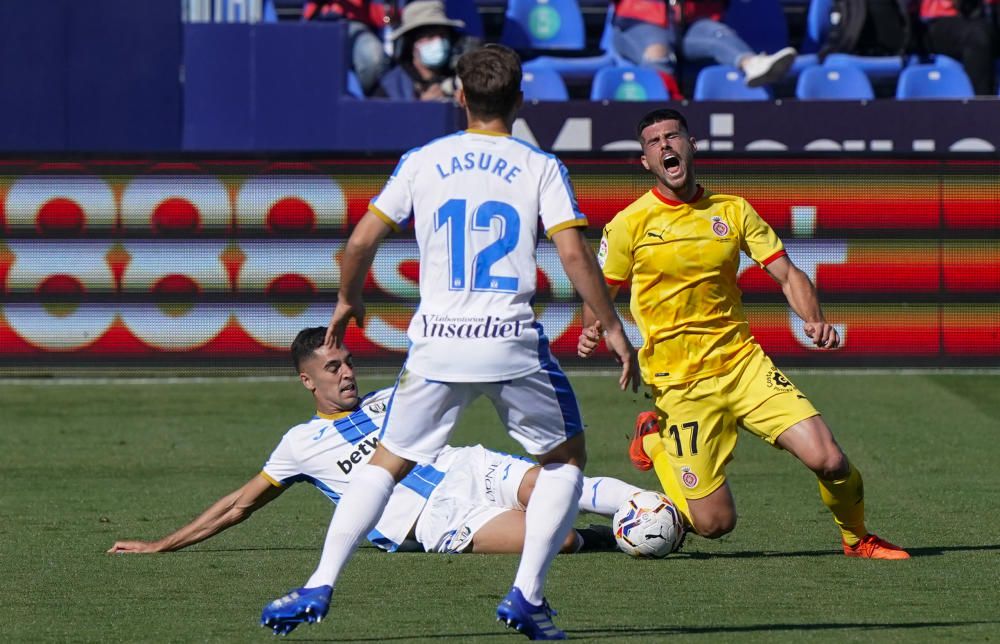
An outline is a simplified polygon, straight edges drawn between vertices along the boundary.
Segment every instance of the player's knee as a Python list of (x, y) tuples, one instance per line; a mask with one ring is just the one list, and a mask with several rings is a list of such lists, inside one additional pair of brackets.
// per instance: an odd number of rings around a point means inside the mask
[(736, 516), (731, 517), (715, 518), (705, 521), (696, 523), (696, 531), (699, 536), (710, 539), (717, 539), (733, 531), (736, 525)]
[(545, 454), (538, 456), (539, 463), (543, 466), (553, 463), (568, 463), (574, 465), (582, 470), (585, 467), (587, 458), (584, 434), (580, 432)]
[(737, 515), (734, 510), (726, 509), (717, 511), (696, 513), (693, 518), (695, 531), (699, 536), (710, 539), (714, 539), (719, 538), (729, 533), (735, 528), (737, 521)]
[(847, 475), (850, 470), (849, 462), (843, 452), (838, 449), (832, 449), (823, 454), (817, 459), (812, 468), (815, 474), (820, 478), (824, 480), (836, 480), (842, 478)]

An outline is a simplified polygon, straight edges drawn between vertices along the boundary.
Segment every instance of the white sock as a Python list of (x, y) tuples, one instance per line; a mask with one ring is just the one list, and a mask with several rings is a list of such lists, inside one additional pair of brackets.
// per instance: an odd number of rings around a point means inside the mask
[(338, 504), (330, 523), (319, 564), (304, 587), (311, 588), (327, 585), (333, 586), (342, 570), (356, 549), (359, 542), (374, 527), (381, 515), (395, 485), (392, 475), (386, 469), (366, 463), (352, 478), (350, 485)]
[(632, 495), (643, 490), (637, 487), (620, 480), (609, 477), (583, 477), (583, 490), (579, 500), (579, 507), (580, 511), (595, 513), (610, 517), (614, 515), (618, 508)]
[(519, 588), (527, 601), (535, 606), (542, 603), (545, 578), (551, 562), (559, 550), (578, 513), (577, 500), (580, 496), (583, 476), (579, 468), (571, 464), (556, 463), (543, 466), (538, 476), (526, 510), (525, 527), (525, 541), (519, 566), (513, 585)]

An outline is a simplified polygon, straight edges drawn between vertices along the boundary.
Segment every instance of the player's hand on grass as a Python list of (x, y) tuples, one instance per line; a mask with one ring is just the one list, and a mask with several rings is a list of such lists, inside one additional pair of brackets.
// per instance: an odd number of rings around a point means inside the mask
[(807, 322), (804, 325), (804, 332), (812, 341), (817, 347), (825, 349), (834, 349), (840, 347), (840, 339), (839, 334), (833, 325), (824, 321), (815, 323)]
[(325, 617), (328, 611), (332, 588), (328, 584), (315, 588), (298, 588), (264, 606), (261, 618), (261, 626), (269, 628), (277, 635), (286, 635), (296, 628), (301, 622), (318, 623)]
[(591, 356), (599, 345), (602, 335), (602, 330), (600, 321), (596, 321), (594, 325), (583, 328), (578, 340), (578, 345), (577, 349), (579, 357), (586, 358)]
[(360, 298), (354, 301), (349, 301), (344, 298), (339, 298), (332, 316), (325, 339), (325, 346), (330, 347), (341, 347), (345, 337), (347, 327), (351, 319), (355, 319), (359, 329), (364, 327), (365, 307), (363, 302)]
[(116, 541), (112, 547), (106, 551), (109, 554), (138, 553), (156, 553), (161, 551), (156, 542), (151, 542), (135, 540), (127, 540), (125, 541)]

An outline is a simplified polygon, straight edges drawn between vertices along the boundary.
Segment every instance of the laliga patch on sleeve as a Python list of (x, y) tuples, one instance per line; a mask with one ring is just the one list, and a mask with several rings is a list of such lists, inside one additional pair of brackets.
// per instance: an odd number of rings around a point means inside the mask
[(600, 267), (603, 269), (605, 264), (608, 252), (608, 243), (606, 237), (602, 237), (598, 251), (597, 255), (597, 259)]

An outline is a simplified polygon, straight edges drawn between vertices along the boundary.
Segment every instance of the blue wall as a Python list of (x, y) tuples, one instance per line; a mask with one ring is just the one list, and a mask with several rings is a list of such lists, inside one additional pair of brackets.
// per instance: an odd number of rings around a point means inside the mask
[(3, 84), (0, 106), (0, 149), (21, 151), (174, 150), (179, 147), (181, 127), (181, 91), (180, 73), (181, 41), (180, 2), (167, 1), (137, 3), (133, 0), (54, 0), (43, 2), (0, 2), (0, 78)]
[(459, 127), (459, 112), (451, 105), (356, 101), (345, 93), (347, 38), (343, 24), (286, 23), (248, 24), (181, 24), (180, 1), (170, 0), (137, 3), (133, 0), (54, 0), (43, 2), (0, 2), (0, 152), (88, 152), (345, 150), (400, 151)]
[(288, 23), (247, 25), (190, 24), (184, 26), (184, 57), (185, 81), (183, 149), (192, 150), (332, 150), (397, 151), (425, 143), (428, 137), (458, 128), (457, 110), (449, 105), (431, 103), (401, 104), (381, 101), (359, 101), (347, 95), (345, 85), (348, 55), (345, 25), (332, 23)]

